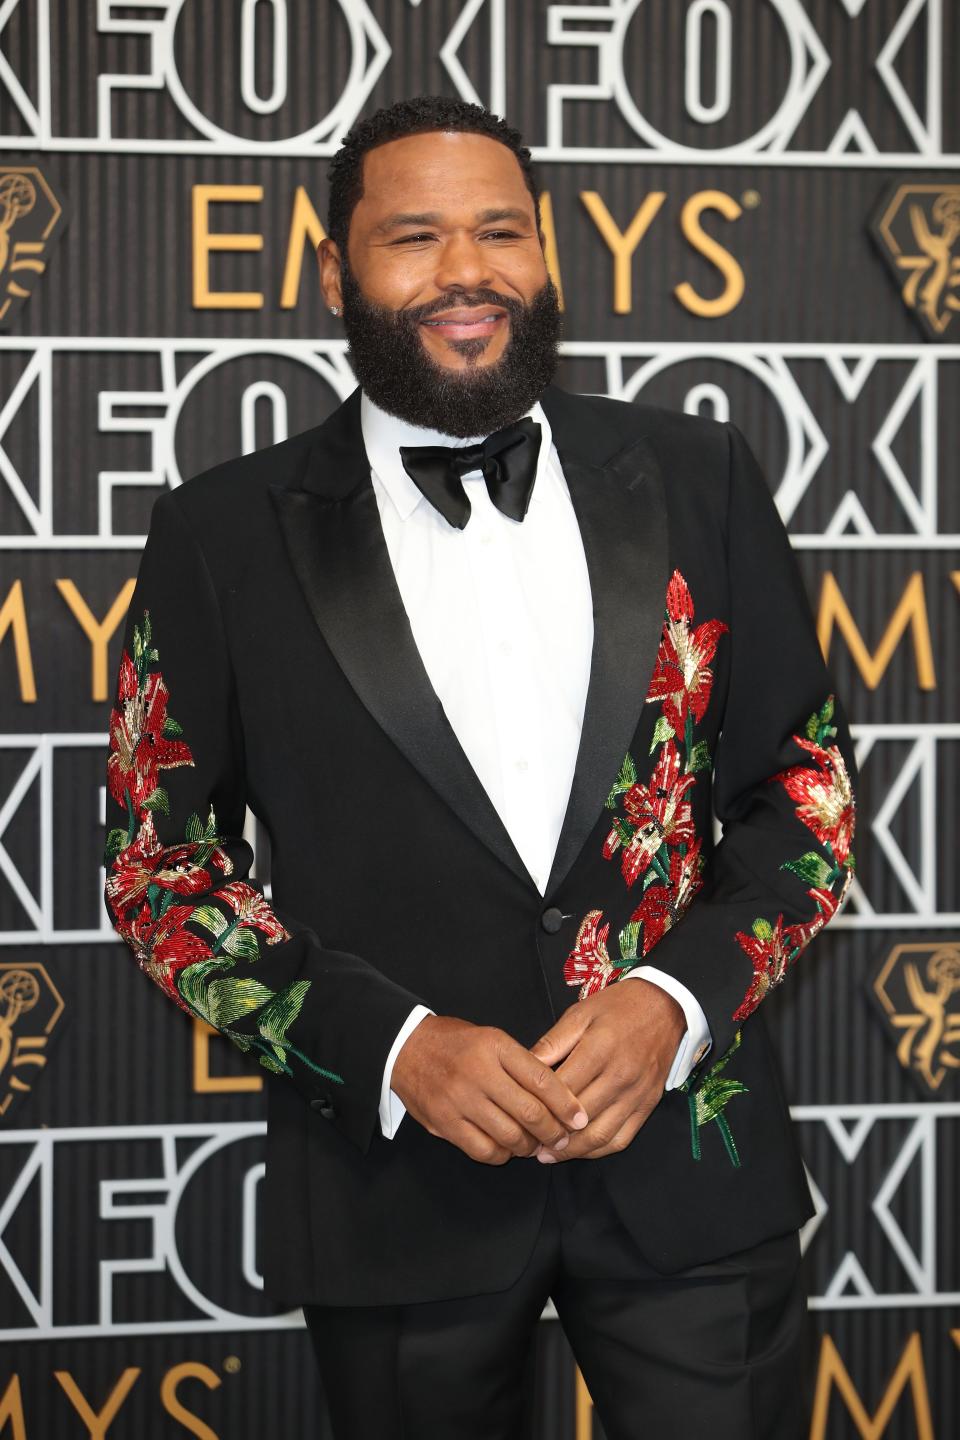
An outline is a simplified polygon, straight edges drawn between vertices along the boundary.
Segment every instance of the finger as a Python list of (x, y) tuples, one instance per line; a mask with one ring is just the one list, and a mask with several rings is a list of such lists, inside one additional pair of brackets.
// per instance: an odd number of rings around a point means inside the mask
[(462, 1118), (454, 1127), (450, 1136), (443, 1137), (459, 1148), (472, 1159), (480, 1163), (491, 1165), (502, 1165), (511, 1158), (511, 1152), (505, 1147), (501, 1145), (471, 1120)]
[(543, 1101), (528, 1091), (505, 1071), (501, 1069), (485, 1092), (488, 1099), (511, 1119), (513, 1123), (533, 1139), (533, 1149), (542, 1144), (552, 1147), (566, 1141), (569, 1133), (566, 1127)]
[[(517, 1121), (515, 1117), (493, 1100), (482, 1095), (471, 1113), (471, 1120), (500, 1146), (509, 1150), (511, 1154), (520, 1157), (527, 1157), (535, 1153), (542, 1142), (530, 1131)], [(565, 1134), (554, 1120), (551, 1128), (557, 1140), (561, 1140)]]
[(518, 1043), (512, 1042), (502, 1046), (499, 1052), (501, 1068), (529, 1093), (546, 1106), (566, 1130), (580, 1130), (588, 1123), (588, 1117), (575, 1093), (559, 1078), (551, 1068)]
[(569, 1145), (559, 1152), (544, 1148), (537, 1152), (537, 1159), (542, 1158), (543, 1154), (551, 1155), (555, 1160), (582, 1159), (602, 1150), (608, 1153), (615, 1139), (635, 1115), (638, 1129), (642, 1118), (646, 1118), (646, 1111), (639, 1113), (636, 1099), (631, 1096), (620, 1096), (618, 1100), (598, 1113), (584, 1130), (570, 1137)]
[(530, 1053), (551, 1067), (556, 1065), (567, 1056), (579, 1040), (590, 1022), (589, 1012), (584, 1011), (579, 1004), (573, 1004), (530, 1049)]
[[(582, 1107), (591, 1118), (597, 1113), (595, 1095), (592, 1108), (587, 1102), (586, 1091), (607, 1073), (609, 1066), (608, 1048), (602, 1043), (602, 1036), (590, 1031), (580, 1041), (568, 1057), (557, 1069), (555, 1074), (568, 1088), (580, 1097)], [(613, 1096), (604, 1094), (603, 1099), (605, 1103)]]

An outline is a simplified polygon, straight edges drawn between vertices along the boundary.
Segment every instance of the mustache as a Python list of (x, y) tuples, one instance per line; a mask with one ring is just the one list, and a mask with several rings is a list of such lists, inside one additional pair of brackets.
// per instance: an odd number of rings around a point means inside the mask
[(503, 308), (513, 318), (523, 314), (527, 307), (518, 298), (506, 296), (492, 289), (480, 288), (468, 294), (459, 294), (453, 297), (441, 296), (422, 305), (408, 308), (395, 312), (399, 323), (414, 326), (453, 307), (472, 308), (493, 305)]

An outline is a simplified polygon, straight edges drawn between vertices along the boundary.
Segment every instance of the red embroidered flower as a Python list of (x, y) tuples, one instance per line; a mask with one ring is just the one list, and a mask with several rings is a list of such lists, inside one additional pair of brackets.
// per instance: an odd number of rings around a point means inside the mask
[(618, 973), (617, 968), (611, 963), (607, 948), (609, 923), (597, 927), (602, 915), (602, 910), (591, 910), (584, 918), (579, 928), (574, 946), (565, 962), (564, 977), (567, 985), (580, 985), (579, 999), (582, 1000), (604, 988)]
[(678, 850), (671, 852), (669, 885), (652, 883), (646, 891), (640, 904), (630, 917), (631, 923), (643, 922), (643, 956), (647, 955), (663, 936), (680, 918), (702, 885), (701, 874), (702, 864), (700, 853), (702, 841), (698, 839), (685, 855)]
[(849, 856), (854, 832), (855, 810), (851, 782), (842, 756), (836, 745), (825, 748), (811, 740), (795, 734), (794, 741), (811, 755), (817, 768), (794, 766), (772, 777), (781, 782), (795, 804), (797, 816), (822, 842), (831, 846), (838, 866), (843, 866)]
[(663, 745), (655, 768), (647, 785), (636, 782), (624, 793), (622, 801), (626, 827), (633, 833), (625, 840), (621, 827), (615, 827), (609, 834), (603, 850), (605, 858), (610, 858), (623, 845), (621, 869), (628, 886), (632, 886), (665, 844), (672, 846), (694, 842), (696, 838), (691, 806), (683, 797), (696, 782), (696, 775), (681, 776), (681, 756), (671, 739)]
[(180, 994), (176, 984), (176, 975), (187, 966), (212, 957), (212, 952), (207, 942), (185, 928), (193, 912), (193, 905), (172, 905), (154, 920), (148, 905), (144, 905), (132, 923), (123, 931), (142, 969), (173, 999), (184, 1009), (192, 1013)]
[[(229, 856), (220, 848), (203, 841), (165, 847), (161, 845), (156, 834), (152, 813), (147, 811), (144, 815), (140, 828), (132, 843), (121, 851), (114, 862), (106, 887), (107, 897), (115, 914), (119, 917), (145, 897), (151, 885), (183, 895), (198, 895), (210, 888), (211, 878), (206, 866), (213, 864), (225, 874), (231, 873), (233, 866)], [(198, 857), (203, 857), (203, 863), (197, 863)]]
[(694, 607), (687, 584), (679, 570), (675, 570), (668, 584), (666, 600), (667, 614), (654, 670), (646, 698), (647, 703), (662, 701), (664, 714), (678, 738), (684, 735), (688, 713), (698, 722), (702, 719), (709, 702), (714, 675), (710, 668), (720, 636), (729, 629), (725, 623), (716, 620), (708, 621), (692, 629)]
[(775, 927), (771, 927), (768, 921), (760, 919), (754, 921), (752, 935), (737, 932), (736, 939), (753, 964), (753, 979), (743, 1001), (733, 1015), (735, 1021), (745, 1020), (754, 1011), (771, 988), (782, 980), (789, 964), (796, 954), (796, 946), (790, 933), (791, 927), (784, 929), (782, 913), (777, 918)]
[(141, 687), (138, 680), (136, 669), (128, 654), (124, 651), (119, 674), (117, 707), (112, 712), (110, 722), (110, 754), (108, 760), (108, 783), (111, 796), (121, 808), (126, 808), (128, 793), (135, 812), (139, 815), (143, 804), (157, 788), (160, 770), (194, 764), (190, 748), (181, 740), (164, 735), (165, 728), (170, 729), (167, 714), (168, 691), (160, 674), (149, 674)]
[(781, 981), (788, 967), (834, 915), (852, 878), (852, 873), (848, 870), (840, 896), (825, 888), (810, 888), (807, 893), (817, 906), (817, 911), (809, 921), (783, 926), (783, 915), (778, 915), (776, 926), (772, 929), (768, 921), (760, 919), (754, 921), (752, 934), (748, 936), (739, 931), (735, 938), (754, 963), (754, 978), (742, 1003), (733, 1016), (735, 1021), (743, 1020), (753, 1012), (770, 989)]
[(217, 898), (226, 901), (236, 914), (243, 926), (257, 928), (266, 934), (268, 944), (275, 944), (291, 937), (260, 892), (245, 882), (239, 881), (230, 883), (217, 892)]

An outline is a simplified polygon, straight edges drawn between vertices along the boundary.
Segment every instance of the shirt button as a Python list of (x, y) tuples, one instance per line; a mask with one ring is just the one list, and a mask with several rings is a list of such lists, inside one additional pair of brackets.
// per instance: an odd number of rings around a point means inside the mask
[(529, 765), (527, 759), (520, 759), (515, 762), (515, 769), (521, 773), (526, 773), (529, 769)]
[(549, 934), (555, 934), (560, 930), (563, 924), (564, 916), (560, 909), (556, 907), (550, 907), (545, 910), (541, 916), (541, 925), (544, 931)]
[(501, 654), (508, 656), (512, 653), (512, 646), (508, 640), (501, 640), (499, 643), (498, 648)]

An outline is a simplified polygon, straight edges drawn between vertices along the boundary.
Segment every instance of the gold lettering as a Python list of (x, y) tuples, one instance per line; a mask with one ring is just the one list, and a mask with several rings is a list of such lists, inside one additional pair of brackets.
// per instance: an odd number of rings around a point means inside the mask
[(212, 233), (209, 228), (211, 204), (246, 202), (261, 203), (264, 188), (259, 185), (193, 185), (192, 201), (193, 279), (193, 306), (202, 309), (261, 309), (265, 300), (261, 292), (237, 292), (215, 291), (210, 288), (210, 255), (215, 252), (235, 252), (262, 251), (264, 243), (262, 233)]
[(257, 1092), (263, 1089), (263, 1077), (256, 1074), (237, 1076), (212, 1075), (210, 1071), (210, 1040), (219, 1033), (199, 1018), (193, 1017), (193, 1088), (195, 1093), (224, 1093)]
[(581, 200), (614, 256), (614, 313), (628, 314), (632, 304), (632, 282), (631, 267), (633, 254), (666, 199), (666, 192), (655, 191), (648, 193), (625, 232), (621, 232), (611, 216), (603, 200), (597, 192), (581, 192)]
[(835, 624), (843, 637), (867, 687), (872, 690), (876, 689), (908, 625), (912, 634), (918, 687), (923, 690), (934, 690), (936, 685), (932, 647), (922, 574), (916, 571), (910, 576), (900, 599), (875, 652), (870, 654), (833, 573), (826, 571), (823, 578), (817, 621), (817, 634), (825, 659), (829, 657), (833, 630)]
[(315, 251), (325, 236), (325, 231), (314, 207), (304, 187), (300, 184), (295, 191), (286, 259), (280, 297), (280, 309), (294, 309), (298, 302), (305, 248), (308, 239)]
[(742, 300), (745, 289), (745, 278), (742, 268), (730, 253), (702, 229), (700, 219), (704, 211), (709, 209), (718, 211), (726, 220), (738, 219), (742, 212), (740, 205), (730, 196), (720, 190), (706, 190), (692, 195), (683, 206), (680, 221), (682, 232), (693, 248), (717, 268), (726, 282), (724, 290), (714, 299), (708, 300), (699, 295), (687, 281), (680, 282), (674, 289), (675, 296), (687, 310), (700, 317), (716, 318), (730, 313)]
[(935, 1440), (919, 1333), (914, 1332), (908, 1340), (896, 1369), (874, 1415), (869, 1416), (831, 1337), (825, 1334), (822, 1343), (810, 1436), (810, 1440), (826, 1440), (831, 1386), (835, 1384), (862, 1440), (880, 1440), (902, 1393), (909, 1383), (912, 1394), (917, 1440)]
[(551, 196), (548, 191), (540, 194), (541, 238), (547, 270), (557, 290), (560, 309), (564, 309), (563, 289), (560, 268), (554, 213)]
[(18, 1374), (13, 1374), (0, 1401), (0, 1432), (10, 1423), (11, 1427), (10, 1440), (27, 1440), (27, 1434), (19, 1378)]
[(102, 622), (98, 622), (72, 580), (60, 579), (56, 581), (57, 588), (91, 644), (91, 699), (96, 702), (108, 699), (108, 644), (116, 630), (125, 618), (135, 586), (135, 579), (127, 580), (116, 597)]
[(177, 1389), (181, 1380), (188, 1378), (200, 1379), (211, 1390), (218, 1388), (222, 1382), (220, 1377), (210, 1368), (202, 1364), (191, 1362), (184, 1362), (171, 1368), (165, 1375), (161, 1384), (160, 1396), (165, 1410), (198, 1440), (218, 1440), (216, 1433), (182, 1405), (177, 1396)]
[(140, 1374), (140, 1368), (129, 1367), (124, 1370), (99, 1413), (95, 1414), (70, 1373), (66, 1371), (54, 1371), (55, 1376), (88, 1429), (90, 1440), (103, 1440), (109, 1427)]
[(13, 584), (0, 610), (0, 643), (8, 629), (12, 629), (21, 699), (22, 703), (36, 703), (37, 696), (23, 592), (21, 580), (17, 580)]

